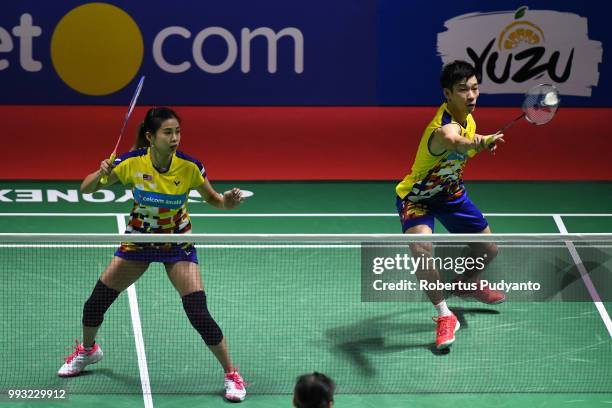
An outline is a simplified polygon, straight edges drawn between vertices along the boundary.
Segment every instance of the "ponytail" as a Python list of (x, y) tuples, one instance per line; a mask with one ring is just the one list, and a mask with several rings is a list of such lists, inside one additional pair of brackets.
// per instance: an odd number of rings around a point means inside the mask
[(138, 129), (138, 131), (135, 143), (132, 149), (133, 150), (141, 149), (142, 148), (148, 147), (151, 145), (146, 137), (146, 131), (147, 133), (145, 122), (143, 121), (140, 125)]

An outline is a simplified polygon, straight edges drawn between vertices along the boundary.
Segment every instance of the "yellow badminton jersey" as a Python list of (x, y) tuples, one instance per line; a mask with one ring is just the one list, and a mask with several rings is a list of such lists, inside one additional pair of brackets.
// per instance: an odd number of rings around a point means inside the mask
[(173, 156), (169, 170), (164, 173), (158, 172), (152, 164), (149, 147), (132, 151), (118, 157), (115, 161), (113, 170), (122, 184), (131, 185), (134, 198), (134, 204), (125, 233), (185, 233), (191, 231), (191, 224), (187, 209), (187, 203), (189, 191), (203, 184), (206, 174), (204, 167), (200, 162), (178, 151)]
[(461, 127), (461, 135), (473, 141), (476, 130), (476, 124), (471, 114), (467, 116), (465, 125), (458, 123), (447, 109), (447, 104), (443, 103), (432, 120), (426, 128), (421, 138), (411, 172), (396, 187), (396, 193), (402, 199), (406, 198), (411, 201), (416, 202), (436, 196), (451, 199), (459, 197), (464, 191), (463, 178), (463, 170), (468, 157), (472, 157), (477, 153), (473, 150), (466, 155), (453, 151), (447, 151), (439, 155), (433, 155), (429, 149), (430, 138), (436, 130), (449, 123), (455, 123)]

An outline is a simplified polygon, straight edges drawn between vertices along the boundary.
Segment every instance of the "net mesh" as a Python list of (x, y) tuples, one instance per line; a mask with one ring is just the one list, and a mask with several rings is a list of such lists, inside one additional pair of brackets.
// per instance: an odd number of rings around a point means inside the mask
[(545, 124), (552, 120), (558, 109), (560, 102), (560, 98), (557, 89), (551, 85), (543, 84), (532, 88), (526, 95), (522, 108), (525, 114), (525, 118), (532, 124), (541, 125)]
[[(611, 309), (609, 285), (612, 249), (612, 237), (599, 237), (594, 241), (583, 237), (541, 238), (512, 237), (498, 242), (499, 255), (482, 274), (492, 281), (540, 282), (548, 292), (529, 296), (519, 290), (502, 305), (490, 306), (451, 296), (447, 301), (463, 325), (449, 354), (441, 355), (434, 347), (435, 325), (431, 320), (433, 309), (420, 290), (404, 299), (386, 298), (387, 294), (375, 293), (370, 300), (363, 297), (372, 287), (368, 278), (398, 282), (398, 270), (372, 274), (373, 258), (406, 253), (408, 242), (382, 240), (378, 237), (315, 239), (206, 238), (194, 236), (209, 307), (226, 336), (234, 362), (239, 365), (252, 393), (291, 393), (296, 376), (306, 372), (321, 371), (335, 379), (340, 393), (492, 392), (612, 392), (612, 356), (611, 339), (580, 272), (584, 269), (606, 308)], [(27, 388), (63, 388), (72, 393), (142, 393), (142, 369), (138, 351), (147, 358), (147, 376), (152, 393), (218, 394), (223, 385), (221, 368), (188, 321), (179, 298), (162, 263), (152, 264), (135, 285), (135, 300), (126, 290), (108, 310), (96, 340), (106, 354), (103, 360), (87, 369), (87, 374), (65, 380), (56, 376), (70, 345), (81, 336), (82, 307), (103, 270), (109, 266), (119, 238), (92, 241), (88, 236), (71, 236), (66, 239), (17, 239), (4, 236), (0, 243), (2, 327), (0, 354), (0, 389)], [(434, 237), (434, 253), (443, 259), (465, 257), (465, 243)], [(142, 342), (134, 334), (136, 308), (142, 330)]]

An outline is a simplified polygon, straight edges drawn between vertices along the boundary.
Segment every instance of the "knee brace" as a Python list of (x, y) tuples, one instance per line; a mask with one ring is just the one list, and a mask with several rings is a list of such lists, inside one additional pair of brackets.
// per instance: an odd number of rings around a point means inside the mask
[(105, 285), (102, 281), (99, 280), (93, 290), (91, 295), (84, 305), (82, 322), (84, 326), (91, 327), (97, 327), (102, 324), (105, 313), (118, 296), (119, 292)]
[(208, 311), (206, 303), (206, 297), (204, 291), (197, 291), (182, 297), (183, 307), (192, 325), (198, 331), (207, 346), (216, 346), (222, 341), (223, 337), (222, 331)]

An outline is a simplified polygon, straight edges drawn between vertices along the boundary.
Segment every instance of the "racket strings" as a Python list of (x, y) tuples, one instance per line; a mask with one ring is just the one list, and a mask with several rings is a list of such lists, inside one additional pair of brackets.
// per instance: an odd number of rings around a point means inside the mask
[(541, 85), (531, 89), (526, 95), (523, 105), (523, 110), (525, 114), (525, 118), (530, 122), (537, 125), (541, 125), (547, 123), (553, 119), (558, 109), (560, 100), (556, 88), (550, 85)]

